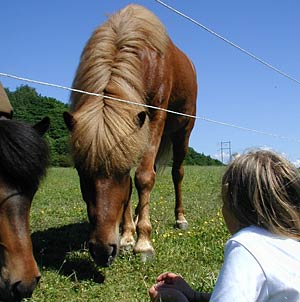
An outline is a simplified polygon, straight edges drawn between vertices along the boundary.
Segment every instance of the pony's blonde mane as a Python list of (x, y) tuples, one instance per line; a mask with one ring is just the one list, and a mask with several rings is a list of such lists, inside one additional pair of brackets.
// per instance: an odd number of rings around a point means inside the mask
[(135, 165), (141, 156), (148, 142), (149, 132), (148, 117), (141, 128), (137, 116), (141, 111), (146, 111), (145, 107), (128, 104), (105, 98), (105, 95), (119, 98), (143, 104), (145, 103), (145, 90), (143, 79), (142, 68), (138, 53), (140, 49), (148, 48), (163, 55), (169, 41), (164, 27), (158, 19), (149, 11), (138, 5), (130, 5), (113, 16), (104, 24), (95, 31), (84, 48), (73, 84), (73, 88), (104, 95), (104, 97), (96, 97), (75, 92), (71, 93), (71, 108), (75, 122), (71, 140), (74, 154), (75, 162), (80, 164), (87, 170), (91, 172), (101, 172), (106, 174), (123, 173)]

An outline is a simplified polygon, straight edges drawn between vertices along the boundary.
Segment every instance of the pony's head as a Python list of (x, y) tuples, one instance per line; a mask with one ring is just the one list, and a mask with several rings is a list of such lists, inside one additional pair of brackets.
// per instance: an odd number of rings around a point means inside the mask
[[(86, 202), (91, 231), (90, 232), (89, 248), (92, 256), (97, 264), (103, 266), (109, 266), (118, 253), (119, 247), (119, 227), (125, 211), (129, 203), (132, 189), (132, 184), (130, 173), (132, 166), (136, 164), (140, 158), (145, 148), (145, 143), (148, 138), (148, 125), (144, 123), (148, 118), (145, 112), (142, 111), (135, 116), (132, 122), (132, 130), (120, 140), (114, 142), (115, 136), (109, 137), (105, 134), (108, 132), (107, 125), (103, 125), (104, 129), (98, 129), (98, 131), (92, 132), (81, 123), (85, 118), (77, 119), (77, 114), (64, 113), (64, 117), (66, 124), (71, 132), (71, 136), (73, 155), (76, 168), (79, 176), (82, 195), (85, 202)], [(89, 132), (93, 137), (90, 144), (87, 144)], [(121, 133), (125, 129), (120, 129), (117, 133)], [(113, 146), (106, 150), (104, 146), (109, 146)], [(86, 130), (82, 133), (82, 127)], [(78, 132), (82, 134), (78, 137)]]
[(49, 158), (47, 145), (41, 136), (42, 136), (49, 127), (49, 118), (45, 118), (33, 127), (23, 122), (12, 120), (0, 120), (0, 301), (21, 301), (23, 298), (30, 297), (40, 278), (40, 274), (32, 251), (32, 244), (30, 236), (29, 221), (29, 216), (32, 199), (38, 188), (41, 179), (45, 174)]

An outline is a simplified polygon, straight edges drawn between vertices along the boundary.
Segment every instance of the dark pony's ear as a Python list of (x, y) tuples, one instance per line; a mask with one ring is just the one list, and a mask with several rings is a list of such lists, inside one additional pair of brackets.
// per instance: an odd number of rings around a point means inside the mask
[(135, 120), (136, 125), (140, 127), (140, 128), (144, 125), (146, 118), (147, 115), (145, 111), (142, 111), (138, 113)]
[(48, 131), (50, 128), (50, 118), (48, 117), (46, 117), (44, 118), (43, 118), (40, 122), (36, 123), (33, 127), (38, 133), (40, 136), (43, 136), (47, 130)]
[(74, 127), (76, 122), (72, 114), (68, 112), (63, 112), (63, 115), (64, 121), (66, 125), (70, 132), (71, 131), (72, 131)]

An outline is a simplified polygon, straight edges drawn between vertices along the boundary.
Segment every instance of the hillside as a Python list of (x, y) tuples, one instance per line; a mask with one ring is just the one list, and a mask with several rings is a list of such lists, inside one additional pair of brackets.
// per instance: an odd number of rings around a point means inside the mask
[[(14, 118), (20, 120), (26, 121), (33, 124), (41, 120), (43, 117), (48, 116), (51, 121), (51, 126), (50, 131), (45, 135), (48, 142), (51, 154), (51, 166), (71, 166), (72, 162), (68, 145), (68, 140), (69, 134), (62, 116), (63, 112), (68, 110), (68, 105), (65, 104), (53, 98), (42, 96), (36, 92), (34, 88), (33, 88), (26, 85), (18, 87), (14, 92), (5, 89), (14, 109)], [(213, 159), (209, 156), (207, 156), (202, 153), (197, 153), (193, 148), (189, 147), (189, 151), (185, 161), (185, 165), (198, 165), (202, 166), (223, 165), (220, 161)]]

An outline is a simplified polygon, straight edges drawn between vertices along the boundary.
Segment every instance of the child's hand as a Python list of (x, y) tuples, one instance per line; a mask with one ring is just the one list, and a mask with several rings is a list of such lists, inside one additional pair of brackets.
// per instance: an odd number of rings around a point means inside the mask
[[(166, 299), (174, 299), (171, 301), (193, 301), (195, 292), (182, 277), (178, 275), (173, 273), (168, 272), (160, 275), (157, 279), (157, 284), (153, 285), (149, 290), (149, 294), (153, 302), (154, 301), (160, 301), (156, 299), (159, 297), (162, 298), (162, 301), (169, 301)], [(173, 300), (177, 297), (179, 298), (181, 296), (181, 300)]]
[(149, 290), (149, 294), (152, 302), (189, 302), (183, 293), (175, 289), (169, 288), (162, 288), (164, 287), (157, 288), (154, 284)]

